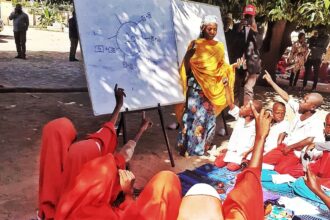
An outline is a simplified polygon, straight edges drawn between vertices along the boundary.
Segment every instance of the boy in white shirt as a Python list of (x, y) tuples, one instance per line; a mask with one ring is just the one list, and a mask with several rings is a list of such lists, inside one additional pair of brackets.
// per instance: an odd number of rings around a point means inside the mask
[[(232, 134), (229, 140), (227, 148), (227, 152), (221, 155), (216, 158), (215, 165), (219, 167), (224, 167), (225, 165), (229, 171), (235, 171), (241, 168), (240, 166), (243, 156), (241, 155), (254, 145), (255, 135), (255, 121), (253, 113), (251, 108), (251, 104), (249, 102), (240, 108), (232, 103), (230, 93), (230, 91), (227, 91), (228, 85), (227, 87), (225, 83), (226, 89), (226, 95), (227, 100), (231, 100), (228, 103), (230, 109), (228, 113), (234, 117), (236, 121), (237, 120)], [(257, 111), (258, 113), (262, 108), (262, 102), (255, 99), (252, 103)]]
[(268, 137), (267, 137), (264, 148), (264, 154), (268, 153), (269, 152), (278, 146), (283, 140), (285, 136), (289, 129), (290, 125), (288, 121), (284, 119), (286, 112), (286, 108), (284, 103), (280, 102), (274, 102), (272, 110), (273, 120)]
[(276, 171), (282, 174), (289, 174), (294, 177), (298, 177), (304, 175), (300, 159), (301, 151), (305, 149), (305, 147), (315, 142), (322, 142), (324, 141), (322, 121), (318, 119), (315, 113), (317, 108), (323, 103), (323, 97), (318, 93), (311, 93), (306, 95), (299, 103), (294, 100), (272, 80), (271, 76), (266, 72), (264, 78), (284, 100), (285, 100), (295, 113), (295, 117), (287, 136), (282, 143), (276, 148), (272, 150), (264, 156), (263, 162), (269, 164), (275, 165), (275, 171)]
[[(281, 102), (276, 102), (273, 104), (272, 111), (272, 116), (273, 118), (269, 133), (269, 134), (266, 139), (264, 149), (264, 155), (272, 150), (278, 146), (283, 140), (288, 132), (290, 125), (288, 121), (283, 118), (285, 118), (286, 110), (285, 104)], [(250, 154), (253, 150), (253, 148), (250, 148), (249, 150), (243, 153), (243, 159), (247, 159), (250, 160), (251, 156), (251, 154)]]

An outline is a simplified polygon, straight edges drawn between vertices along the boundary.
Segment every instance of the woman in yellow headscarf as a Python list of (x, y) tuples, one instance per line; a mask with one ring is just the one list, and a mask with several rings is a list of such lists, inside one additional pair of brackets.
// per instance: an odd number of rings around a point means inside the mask
[(233, 67), (224, 62), (225, 56), (224, 45), (217, 41), (213, 40), (217, 33), (217, 20), (216, 16), (209, 15), (204, 17), (201, 27), (201, 33), (200, 37), (189, 44), (187, 51), (180, 68), (180, 73), (182, 81), (183, 90), (186, 96), (186, 103), (181, 105), (176, 105), (176, 113), (178, 121), (181, 122), (180, 130), (178, 138), (178, 147), (181, 155), (185, 155), (186, 151), (189, 155), (203, 155), (205, 150), (211, 144), (215, 131), (216, 121), (216, 117), (227, 105), (224, 85), (222, 80), (227, 77), (229, 85), (232, 91), (234, 83), (234, 74)]

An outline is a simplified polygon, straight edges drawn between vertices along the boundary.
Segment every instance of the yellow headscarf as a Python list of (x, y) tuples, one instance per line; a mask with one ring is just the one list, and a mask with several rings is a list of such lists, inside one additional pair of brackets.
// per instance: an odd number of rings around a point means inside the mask
[[(224, 45), (221, 43), (214, 40), (208, 40), (201, 38), (194, 41), (195, 43), (196, 50), (190, 61), (191, 70), (196, 80), (201, 87), (204, 94), (208, 99), (215, 107), (215, 114), (218, 115), (227, 105), (225, 93), (225, 89), (222, 81), (223, 77), (228, 77), (229, 86), (232, 92), (234, 86), (235, 76), (233, 67), (228, 64), (224, 62)], [(179, 70), (179, 72), (181, 77), (184, 94), (186, 97), (187, 85), (187, 79), (186, 70), (183, 61)], [(175, 111), (179, 124), (181, 121), (184, 109), (184, 104), (177, 104)], [(191, 42), (187, 49), (190, 50), (194, 42)], [(233, 92), (231, 94), (233, 97)]]

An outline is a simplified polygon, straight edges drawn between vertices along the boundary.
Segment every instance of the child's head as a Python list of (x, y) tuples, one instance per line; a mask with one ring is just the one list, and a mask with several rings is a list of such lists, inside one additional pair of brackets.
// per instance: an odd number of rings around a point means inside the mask
[(330, 141), (330, 113), (328, 113), (325, 119), (325, 125), (324, 132), (326, 140), (326, 141)]
[(304, 41), (305, 43), (305, 33), (301, 32), (300, 34), (299, 32), (298, 38), (299, 42), (303, 43)]
[[(240, 117), (244, 117), (244, 118), (249, 116), (254, 118), (254, 116), (249, 102), (247, 103), (241, 107), (239, 113)], [(255, 108), (258, 113), (261, 111), (262, 107), (262, 102), (258, 100), (253, 100), (253, 104)]]
[(284, 103), (280, 102), (275, 102), (273, 105), (272, 111), (273, 113), (273, 120), (278, 123), (279, 122), (283, 121), (286, 113), (286, 108)]
[(321, 106), (323, 102), (323, 98), (321, 94), (317, 93), (308, 93), (310, 94), (306, 94), (302, 100), (300, 101), (298, 113), (303, 114), (307, 112), (311, 112), (314, 113), (317, 108)]

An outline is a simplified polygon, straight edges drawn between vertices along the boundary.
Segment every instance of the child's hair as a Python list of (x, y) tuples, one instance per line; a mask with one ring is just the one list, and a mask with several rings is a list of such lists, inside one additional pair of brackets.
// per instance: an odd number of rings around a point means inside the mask
[(298, 37), (299, 41), (304, 35), (305, 37), (305, 33), (301, 32), (298, 34)]
[(285, 109), (286, 107), (284, 103), (280, 101), (275, 101), (277, 102), (274, 102), (273, 106), (275, 106), (277, 104), (282, 105)]

